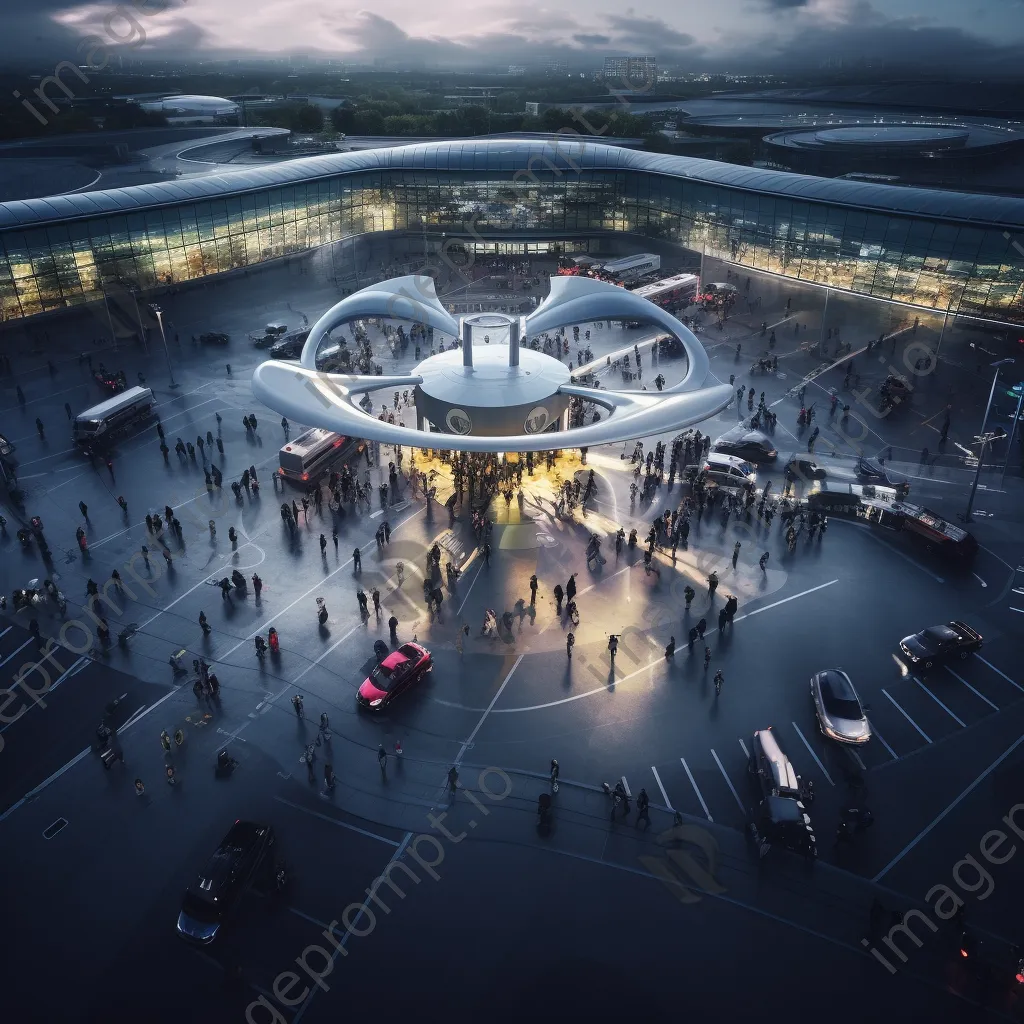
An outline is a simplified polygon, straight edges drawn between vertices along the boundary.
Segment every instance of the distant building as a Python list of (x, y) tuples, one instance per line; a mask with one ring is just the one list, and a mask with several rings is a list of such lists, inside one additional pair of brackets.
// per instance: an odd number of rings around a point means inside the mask
[(537, 70), (542, 74), (549, 77), (554, 77), (559, 76), (564, 77), (568, 75), (568, 64), (564, 61), (541, 61), (536, 66)]
[(604, 58), (603, 77), (613, 85), (628, 86), (634, 88), (653, 87), (657, 80), (657, 57), (652, 55), (622, 57), (608, 57)]
[(521, 65), (508, 65), (508, 75), (512, 77), (522, 77), (526, 75), (526, 67)]

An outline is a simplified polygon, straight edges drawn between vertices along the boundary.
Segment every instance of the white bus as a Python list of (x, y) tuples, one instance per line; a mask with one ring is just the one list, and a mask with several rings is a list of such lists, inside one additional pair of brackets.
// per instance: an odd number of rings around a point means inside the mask
[(330, 470), (334, 463), (357, 456), (363, 451), (364, 442), (346, 437), (322, 428), (312, 428), (281, 448), (279, 455), (281, 476), (302, 483), (314, 482)]
[(683, 308), (696, 298), (699, 283), (698, 276), (691, 274), (682, 274), (634, 289), (633, 294), (640, 296), (667, 310)]
[(623, 282), (634, 280), (661, 269), (660, 255), (648, 253), (642, 253), (636, 255), (604, 263), (601, 268), (603, 273)]
[(137, 386), (125, 391), (78, 414), (75, 418), (73, 426), (73, 438), (79, 444), (85, 446), (101, 444), (149, 420), (154, 406), (153, 392), (149, 388)]

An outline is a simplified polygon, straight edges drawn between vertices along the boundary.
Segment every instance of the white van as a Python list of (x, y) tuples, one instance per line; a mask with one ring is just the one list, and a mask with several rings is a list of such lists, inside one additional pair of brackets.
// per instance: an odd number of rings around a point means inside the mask
[(733, 455), (711, 451), (704, 462), (702, 469), (706, 481), (709, 485), (731, 490), (740, 490), (750, 485), (755, 485), (757, 477), (755, 467), (749, 462)]

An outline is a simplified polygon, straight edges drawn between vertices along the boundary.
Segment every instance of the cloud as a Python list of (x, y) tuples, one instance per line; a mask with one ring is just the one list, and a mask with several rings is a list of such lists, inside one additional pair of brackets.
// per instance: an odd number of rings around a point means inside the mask
[(607, 35), (597, 34), (577, 33), (572, 36), (573, 41), (578, 43), (583, 46), (599, 46), (611, 44), (611, 37)]

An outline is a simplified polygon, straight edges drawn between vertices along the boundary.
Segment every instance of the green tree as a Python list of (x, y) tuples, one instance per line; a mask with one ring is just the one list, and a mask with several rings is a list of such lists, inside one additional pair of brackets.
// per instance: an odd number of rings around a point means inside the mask
[(469, 105), (458, 109), (457, 116), (463, 132), (468, 135), (479, 135), (486, 134), (489, 130), (489, 114), (485, 107), (473, 105)]
[(356, 110), (354, 121), (354, 134), (361, 135), (377, 135), (382, 134), (384, 121), (384, 117), (377, 109), (367, 108)]
[(323, 112), (313, 104), (306, 104), (295, 108), (291, 111), (290, 126), (293, 131), (304, 133), (313, 133), (323, 131)]
[(524, 103), (519, 94), (515, 92), (506, 91), (499, 94), (495, 100), (495, 111), (499, 113), (508, 114), (518, 113), (522, 111)]
[(337, 131), (347, 135), (354, 132), (356, 120), (356, 109), (347, 105), (343, 105), (335, 108), (330, 112), (330, 119), (333, 127)]

